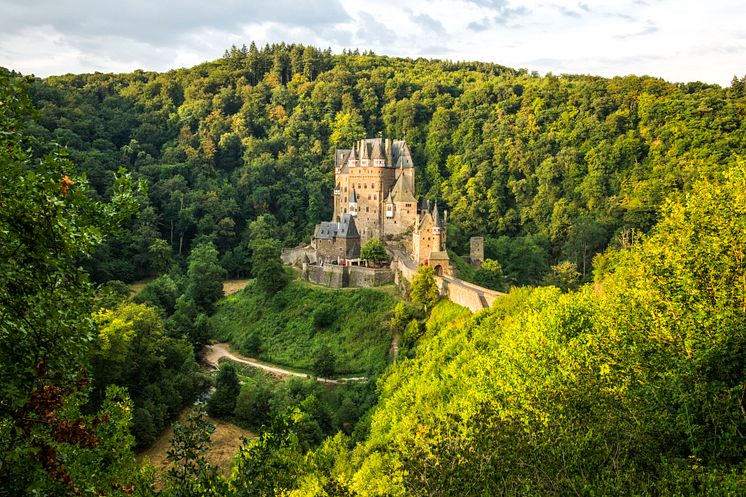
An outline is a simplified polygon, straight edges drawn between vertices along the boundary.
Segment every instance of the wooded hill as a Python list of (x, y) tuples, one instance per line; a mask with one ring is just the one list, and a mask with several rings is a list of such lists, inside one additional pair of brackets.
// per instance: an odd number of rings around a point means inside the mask
[[(360, 496), (459, 495), (742, 495), (746, 487), (746, 166), (739, 154), (744, 148), (745, 79), (735, 79), (729, 88), (699, 84), (674, 85), (648, 77), (537, 76), (489, 64), (393, 59), (360, 53), (334, 55), (310, 47), (284, 46), (229, 50), (224, 58), (189, 69), (162, 73), (71, 75), (30, 81), (37, 121), (26, 93), (28, 84), (19, 76), (0, 69), (0, 495), (241, 495)], [(293, 245), (307, 237), (317, 220), (328, 218), (333, 148), (376, 133), (408, 140), (418, 167), (419, 189), (448, 205), (450, 247), (463, 254), (469, 234), (487, 235), (487, 255), (497, 283), (503, 277), (513, 285), (555, 281), (565, 291), (578, 283), (564, 277), (577, 270), (590, 284), (565, 292), (556, 287), (514, 288), (490, 309), (472, 316), (453, 303), (439, 302), (426, 268), (411, 283), (412, 303), (379, 302), (383, 327), (402, 337), (399, 359), (381, 375), (375, 395), (367, 384), (347, 395), (329, 396), (338, 416), (329, 416), (316, 394), (322, 386), (293, 384), (270, 395), (268, 384), (255, 378), (240, 387), (235, 367), (218, 374), (217, 391), (230, 392), (217, 407), (236, 416), (268, 411), (273, 419), (250, 418), (260, 431), (237, 455), (231, 475), (225, 478), (200, 457), (211, 432), (204, 418), (176, 428), (172, 453), (173, 465), (160, 492), (153, 489), (153, 473), (135, 465), (133, 433), (146, 444), (203, 385), (193, 354), (210, 336), (226, 271), (236, 274), (253, 270), (257, 279), (234, 301), (221, 304), (227, 317), (243, 315), (259, 324), (272, 321), (270, 300), (306, 298), (283, 275), (276, 238)], [(122, 282), (92, 286), (81, 261), (98, 281), (158, 275), (132, 302)], [(332, 304), (301, 321), (308, 334), (331, 328)], [(235, 312), (233, 303), (252, 300), (268, 314), (266, 318)], [(341, 426), (351, 435), (322, 436)], [(67, 145), (70, 160), (53, 143)]]
[(675, 84), (648, 77), (606, 78), (568, 75), (539, 76), (493, 64), (403, 59), (354, 52), (336, 55), (310, 47), (280, 44), (257, 49), (253, 44), (248, 49), (232, 47), (223, 58), (191, 68), (159, 73), (65, 75), (34, 81), (31, 94), (40, 114), (32, 132), (44, 141), (66, 145), (73, 160), (102, 195), (109, 195), (115, 171), (122, 165), (150, 182), (149, 192), (137, 220), (129, 226), (130, 233), (102, 246), (91, 266), (93, 278), (131, 280), (158, 273), (172, 255), (184, 257), (194, 243), (210, 238), (218, 247), (222, 266), (232, 275), (246, 274), (249, 262), (247, 223), (264, 214), (274, 236), (289, 246), (308, 239), (314, 224), (330, 217), (333, 150), (363, 137), (382, 136), (406, 139), (411, 148), (417, 169), (418, 191), (447, 205), (450, 212), (449, 245), (463, 255), (470, 235), (486, 235), (486, 257), (499, 260), (510, 284), (539, 283), (555, 263), (569, 259), (588, 280), (593, 255), (609, 245), (627, 244), (635, 232), (647, 232), (658, 218), (661, 201), (670, 193), (686, 191), (694, 178), (715, 173), (733, 162), (745, 143), (746, 79), (734, 79), (729, 89), (701, 83)]

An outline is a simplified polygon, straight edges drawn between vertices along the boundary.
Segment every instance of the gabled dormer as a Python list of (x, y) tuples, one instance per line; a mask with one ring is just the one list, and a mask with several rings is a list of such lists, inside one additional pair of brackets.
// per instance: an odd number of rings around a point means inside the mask
[(385, 154), (383, 148), (383, 140), (379, 139), (374, 141), (372, 145), (373, 149), (371, 158), (373, 163), (373, 167), (385, 167), (386, 162), (385, 159)]
[(357, 167), (359, 164), (359, 158), (358, 154), (357, 149), (353, 146), (347, 162), (348, 167)]

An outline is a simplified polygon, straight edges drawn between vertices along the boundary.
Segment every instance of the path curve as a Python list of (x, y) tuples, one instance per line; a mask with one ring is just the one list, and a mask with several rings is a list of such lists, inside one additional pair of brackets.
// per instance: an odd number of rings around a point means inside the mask
[[(256, 359), (247, 357), (231, 352), (228, 343), (222, 342), (204, 346), (202, 354), (203, 360), (212, 367), (218, 368), (220, 359), (227, 359), (266, 371), (281, 377), (289, 376), (293, 376), (310, 379), (312, 376), (308, 374), (291, 371), (277, 366), (261, 362)], [(318, 377), (316, 381), (329, 384), (336, 384), (348, 382), (357, 382), (366, 381), (367, 377), (353, 377), (341, 378), (337, 380)]]

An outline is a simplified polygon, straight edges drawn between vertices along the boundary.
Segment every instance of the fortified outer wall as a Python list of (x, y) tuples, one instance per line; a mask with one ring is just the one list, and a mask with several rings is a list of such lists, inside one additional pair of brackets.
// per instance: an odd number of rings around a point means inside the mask
[[(403, 289), (403, 279), (411, 282), (417, 272), (417, 268), (410, 259), (402, 260), (399, 253), (395, 255), (390, 268), (376, 269), (356, 266), (316, 265), (307, 265), (303, 272), (303, 279), (313, 283), (334, 288), (354, 287), (359, 288), (367, 288), (385, 285), (393, 282)], [(475, 312), (489, 308), (496, 299), (505, 294), (454, 278), (436, 276), (435, 279), (442, 296)], [(290, 264), (301, 265), (305, 253), (312, 262), (316, 259), (313, 249), (307, 248), (283, 249), (282, 257), (284, 264)]]
[(445, 296), (455, 303), (465, 306), (474, 312), (489, 308), (496, 299), (504, 294), (499, 292), (475, 285), (461, 280), (448, 277), (436, 277), (436, 282), (441, 291), (441, 295)]
[(361, 288), (371, 288), (386, 285), (394, 282), (394, 273), (388, 268), (377, 269), (354, 266), (346, 266), (326, 265), (322, 266), (312, 265), (308, 265), (303, 272), (303, 278), (313, 283), (334, 288), (344, 288), (348, 287)]
[(317, 263), (316, 251), (311, 247), (296, 247), (294, 248), (282, 248), (281, 258), (284, 265), (290, 265), (301, 266), (303, 261), (304, 255), (307, 255), (311, 263)]
[(354, 266), (345, 268), (349, 270), (349, 286), (357, 288), (366, 288), (382, 286), (394, 282), (394, 275), (390, 268), (384, 268), (378, 269)]
[[(435, 276), (435, 280), (442, 296), (447, 298), (453, 302), (468, 308), (473, 312), (477, 312), (481, 310), (489, 308), (496, 299), (504, 294), (499, 292), (475, 285), (455, 278)], [(399, 257), (393, 261), (391, 266), (395, 276), (395, 282), (402, 288), (402, 279), (407, 279), (410, 283), (418, 270), (410, 260), (404, 261)]]
[(345, 267), (332, 265), (318, 266), (314, 265), (310, 265), (304, 268), (303, 275), (304, 279), (313, 283), (326, 286), (333, 288), (343, 288), (348, 286), (349, 277), (345, 270)]

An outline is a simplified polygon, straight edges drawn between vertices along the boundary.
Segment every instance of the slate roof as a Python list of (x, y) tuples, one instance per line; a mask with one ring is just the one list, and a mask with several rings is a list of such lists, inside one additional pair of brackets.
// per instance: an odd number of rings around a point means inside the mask
[(317, 225), (314, 234), (314, 239), (331, 240), (335, 238), (360, 238), (360, 235), (356, 227), (354, 216), (346, 212), (343, 217), (341, 222), (322, 222)]
[(434, 251), (430, 253), (429, 260), (448, 260), (449, 258), (448, 253), (445, 251)]
[(402, 175), (400, 175), (393, 187), (389, 193), (387, 200), (387, 202), (408, 202), (415, 203), (416, 199), (413, 193), (409, 189), (406, 181)]
[(414, 167), (411, 153), (408, 146), (404, 140), (386, 140), (382, 138), (371, 138), (361, 140), (355, 143), (352, 149), (338, 149), (335, 153), (335, 160), (336, 166), (341, 167), (343, 173), (348, 172), (347, 167), (347, 162), (351, 157), (356, 160), (364, 158), (375, 159), (385, 159), (385, 167), (408, 168)]
[(356, 227), (354, 216), (346, 212), (342, 218), (342, 220), (339, 224), (337, 236), (341, 238), (360, 238), (360, 235)]
[(314, 238), (319, 239), (323, 239), (330, 240), (337, 236), (338, 223), (332, 222), (320, 222), (316, 227)]

